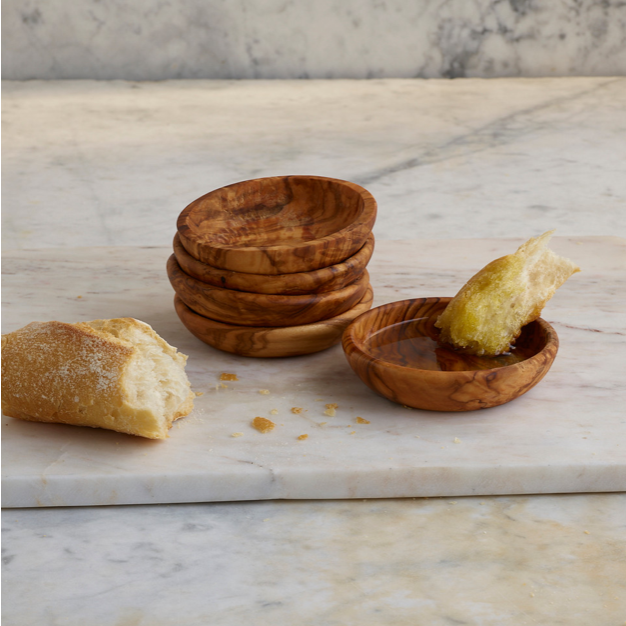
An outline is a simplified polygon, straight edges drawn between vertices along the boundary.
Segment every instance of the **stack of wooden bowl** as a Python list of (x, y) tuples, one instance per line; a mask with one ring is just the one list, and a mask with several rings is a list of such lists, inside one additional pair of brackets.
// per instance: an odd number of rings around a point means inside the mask
[(288, 176), (250, 180), (218, 189), (192, 202), (179, 216), (173, 254), (168, 261), (167, 271), (175, 293), (175, 308), (182, 322), (195, 336), (215, 348), (245, 356), (270, 357), (292, 356), (320, 351), (338, 343), (347, 324), (371, 307), (373, 296), (366, 267), (374, 250), (373, 227), (378, 209), (373, 196), (363, 188), (350, 182), (316, 176)]

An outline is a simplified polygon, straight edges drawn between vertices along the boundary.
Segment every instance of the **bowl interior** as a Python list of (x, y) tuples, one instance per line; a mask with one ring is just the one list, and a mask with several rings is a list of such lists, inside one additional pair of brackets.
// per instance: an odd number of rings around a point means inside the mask
[(258, 179), (235, 184), (214, 191), (197, 200), (189, 206), (187, 223), (201, 241), (220, 246), (234, 248), (258, 246), (291, 245), (325, 237), (345, 228), (357, 220), (364, 210), (365, 201), (357, 186), (337, 180), (303, 176), (289, 176)]
[[(540, 319), (525, 326), (510, 352), (495, 357), (471, 355), (439, 341), (439, 329), (433, 326), (451, 298), (431, 298), (420, 300), (399, 302), (382, 307), (383, 311), (373, 310), (355, 322), (353, 336), (358, 347), (370, 357), (393, 365), (420, 370), (443, 371), (471, 371), (495, 369), (515, 364), (528, 359), (540, 352), (547, 344), (549, 337), (549, 327)], [(377, 315), (376, 321), (363, 318)]]

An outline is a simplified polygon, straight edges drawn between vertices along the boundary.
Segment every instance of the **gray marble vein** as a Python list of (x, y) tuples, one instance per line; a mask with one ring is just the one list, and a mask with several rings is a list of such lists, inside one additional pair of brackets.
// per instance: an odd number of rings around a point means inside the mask
[(305, 78), (464, 77), (606, 75), (626, 73), (626, 14), (622, 0), (584, 0), (561, 2), (546, 0), (418, 0), (319, 0), (311, 3), (300, 0), (238, 0), (194, 0), (153, 2), (142, 0), (130, 3), (117, 0), (80, 0), (70, 3), (59, 0), (4, 0), (2, 25), (4, 78), (16, 79), (45, 79), (76, 78), (154, 80), (177, 78)]

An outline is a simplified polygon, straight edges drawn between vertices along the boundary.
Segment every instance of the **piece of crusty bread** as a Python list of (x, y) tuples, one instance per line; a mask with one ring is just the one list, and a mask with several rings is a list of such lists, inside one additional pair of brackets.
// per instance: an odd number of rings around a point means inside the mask
[(441, 340), (477, 355), (497, 355), (508, 351), (520, 333), (523, 326), (538, 318), (545, 304), (571, 275), (581, 270), (576, 264), (547, 248), (547, 244), (554, 230), (526, 242), (513, 254), (502, 257), (490, 263), (471, 278), (448, 305), (435, 324), (441, 331)]
[(194, 394), (184, 370), (187, 357), (168, 344), (147, 324), (131, 318), (123, 318), (71, 324), (54, 321), (41, 323), (35, 322), (2, 337), (2, 411), (7, 416), (32, 421), (61, 423), (104, 428), (154, 439), (166, 438), (173, 421), (190, 413), (193, 407)]

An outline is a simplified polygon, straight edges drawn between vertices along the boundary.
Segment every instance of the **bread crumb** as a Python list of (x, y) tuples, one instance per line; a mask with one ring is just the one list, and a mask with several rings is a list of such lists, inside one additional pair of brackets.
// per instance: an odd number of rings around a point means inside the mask
[(241, 432), (235, 432), (234, 434), (233, 432), (231, 436), (235, 438), (243, 436), (243, 433)]
[(590, 534), (590, 532), (586, 530), (583, 532), (586, 534)]
[(264, 395), (269, 395), (270, 393), (271, 392), (267, 389), (259, 389), (258, 392), (259, 394)]
[(195, 392), (196, 397), (199, 397), (204, 395), (204, 392)]
[(326, 425), (328, 422), (324, 421), (326, 422), (322, 422), (317, 425), (321, 426)]
[(336, 403), (328, 403), (324, 406), (328, 409), (336, 409), (338, 408), (338, 404)]
[(81, 299), (84, 297), (82, 295), (78, 295), (77, 298), (77, 299)]
[(352, 435), (356, 433), (356, 432), (357, 431), (353, 431), (348, 434)]
[(228, 388), (228, 385), (224, 384), (225, 383), (220, 383), (219, 386), (221, 388)]
[(328, 407), (323, 413), (323, 414), (328, 416), (333, 417), (336, 415), (336, 411), (335, 408), (329, 406), (329, 405), (325, 405)]
[(300, 414), (302, 413), (304, 409), (300, 407), (293, 407), (292, 406), (291, 411), (293, 414)]
[(371, 422), (361, 417), (356, 417), (356, 422), (360, 424), (370, 424)]
[(269, 414), (276, 415), (278, 414), (278, 410), (276, 409), (272, 409)]
[(303, 434), (297, 437), (298, 440), (304, 440), (308, 439), (308, 434)]
[(252, 426), (261, 433), (266, 433), (272, 431), (276, 425), (272, 421), (262, 417), (255, 417), (252, 422)]
[(237, 381), (239, 380), (236, 374), (232, 373), (227, 373), (225, 372), (220, 375), (220, 380), (223, 381)]
[(453, 441), (453, 443), (457, 444), (461, 443), (461, 440), (457, 437), (455, 437)]

